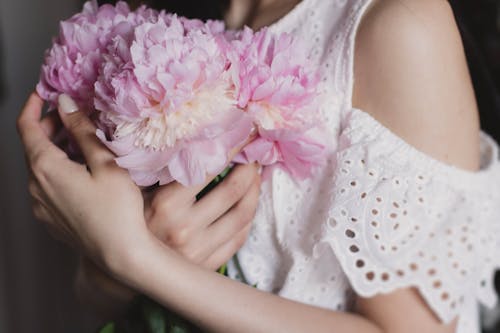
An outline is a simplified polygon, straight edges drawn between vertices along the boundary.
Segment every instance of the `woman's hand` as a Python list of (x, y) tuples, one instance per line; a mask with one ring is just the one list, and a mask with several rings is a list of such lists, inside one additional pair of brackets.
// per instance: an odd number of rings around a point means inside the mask
[(231, 172), (225, 180), (203, 197), (200, 201), (196, 201), (196, 196), (204, 186), (187, 188), (177, 183), (173, 183), (160, 187), (152, 193), (145, 193), (146, 209), (145, 214), (149, 229), (161, 240), (171, 248), (192, 262), (214, 271), (229, 260), (241, 247), (246, 241), (257, 206), (260, 186), (260, 179), (255, 165), (238, 165)]
[(18, 119), (18, 130), (25, 149), (28, 166), (32, 176), (29, 188), (34, 201), (34, 213), (39, 220), (44, 221), (56, 237), (81, 250), (98, 263), (110, 266), (130, 251), (130, 245), (134, 243), (134, 251), (140, 250), (141, 244), (148, 241), (149, 235), (143, 215), (144, 207), (141, 192), (132, 181), (126, 171), (118, 167), (114, 161), (114, 155), (102, 145), (95, 135), (95, 127), (68, 96), (62, 95), (59, 100), (60, 116), (63, 124), (79, 145), (87, 163), (87, 166), (71, 161), (66, 154), (52, 143), (50, 139), (53, 129), (53, 118), (40, 119), (43, 102), (38, 95), (32, 94)]

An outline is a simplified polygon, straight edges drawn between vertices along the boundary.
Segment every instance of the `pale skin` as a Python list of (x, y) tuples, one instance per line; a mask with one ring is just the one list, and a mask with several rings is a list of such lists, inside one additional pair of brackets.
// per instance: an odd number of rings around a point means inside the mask
[[(40, 119), (42, 103), (38, 95), (31, 95), (18, 120), (18, 127), (26, 152), (29, 169), (32, 173), (30, 189), (35, 202), (34, 213), (56, 236), (78, 248), (97, 266), (127, 288), (122, 287), (100, 273), (82, 274), (84, 280), (97, 282), (109, 299), (127, 299), (125, 290), (133, 290), (146, 294), (167, 307), (183, 315), (208, 331), (219, 332), (410, 332), (446, 333), (455, 331), (456, 321), (444, 325), (433, 314), (416, 290), (404, 289), (370, 298), (357, 298), (355, 313), (334, 312), (290, 301), (225, 278), (212, 270), (232, 256), (245, 240), (257, 203), (259, 178), (255, 166), (240, 166), (227, 184), (213, 191), (197, 204), (193, 198), (202, 187), (186, 189), (172, 183), (145, 198), (126, 173), (115, 165), (112, 154), (94, 137), (94, 127), (81, 111), (65, 114), (62, 106), (59, 111), (63, 125), (74, 135), (84, 153), (88, 168), (72, 161), (49, 140), (55, 130), (54, 117)], [(375, 2), (363, 19), (357, 37), (353, 106), (364, 110), (416, 148), (442, 162), (472, 171), (477, 170), (479, 163), (479, 126), (476, 104), (461, 43), (452, 12), (445, 0), (385, 0)], [(256, 28), (271, 23), (284, 14), (294, 1), (255, 1), (235, 0), (228, 14), (234, 27), (245, 23)], [(258, 10), (266, 10), (264, 16)], [(250, 16), (248, 10), (256, 12)]]

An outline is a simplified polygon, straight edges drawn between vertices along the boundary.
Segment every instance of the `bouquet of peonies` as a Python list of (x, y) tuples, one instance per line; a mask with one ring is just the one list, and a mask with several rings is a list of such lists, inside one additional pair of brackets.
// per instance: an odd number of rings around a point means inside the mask
[(97, 135), (104, 144), (117, 155), (116, 164), (127, 169), (137, 185), (146, 186), (177, 181), (187, 186), (203, 183), (207, 176), (220, 174), (230, 162), (228, 158), (229, 152), (237, 147), (244, 146), (232, 162), (243, 163), (256, 162), (263, 166), (278, 165), (300, 180), (310, 175), (314, 167), (324, 162), (326, 155), (326, 138), (319, 110), (318, 73), (310, 63), (305, 48), (288, 34), (274, 34), (265, 29), (254, 33), (249, 27), (241, 31), (226, 31), (222, 22), (193, 20), (143, 7), (131, 11), (125, 2), (98, 7), (96, 0), (84, 4), (83, 11), (60, 24), (60, 32), (46, 55), (37, 89), (38, 94), (54, 108), (59, 94), (69, 94), (83, 109), (90, 110), (98, 128)]

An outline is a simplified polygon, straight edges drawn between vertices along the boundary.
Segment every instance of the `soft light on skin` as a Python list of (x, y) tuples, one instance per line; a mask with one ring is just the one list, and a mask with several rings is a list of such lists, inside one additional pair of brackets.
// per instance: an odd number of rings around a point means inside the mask
[(231, 0), (230, 5), (225, 15), (225, 22), (228, 27), (232, 29), (236, 29), (244, 25), (248, 20), (250, 15), (255, 7), (256, 0)]
[(224, 16), (224, 19), (227, 26), (232, 29), (237, 29), (246, 25), (256, 29), (258, 29), (280, 18), (301, 1), (299, 0), (231, 0), (229, 7)]
[(222, 113), (231, 112), (235, 109), (236, 101), (233, 95), (233, 87), (229, 80), (220, 80), (216, 85), (205, 88), (196, 93), (192, 99), (186, 102), (174, 111), (170, 112), (159, 106), (156, 107), (157, 116), (146, 118), (139, 122), (119, 122), (114, 134), (115, 139), (122, 138), (132, 134), (135, 135), (136, 139), (134, 144), (138, 147), (152, 149), (157, 151), (174, 146), (177, 140), (191, 138), (199, 133), (201, 127), (206, 126), (211, 120), (220, 118)]

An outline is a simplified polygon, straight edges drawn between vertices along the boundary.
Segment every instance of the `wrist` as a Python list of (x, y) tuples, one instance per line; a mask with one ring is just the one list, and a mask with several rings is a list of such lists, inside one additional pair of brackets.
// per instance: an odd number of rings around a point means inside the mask
[(144, 282), (142, 275), (147, 272), (147, 263), (159, 254), (162, 249), (165, 250), (165, 246), (153, 235), (150, 232), (129, 242), (130, 245), (126, 247), (120, 252), (110, 252), (108, 255), (104, 256), (104, 264), (115, 278), (120, 281), (135, 288), (140, 289), (142, 282)]

